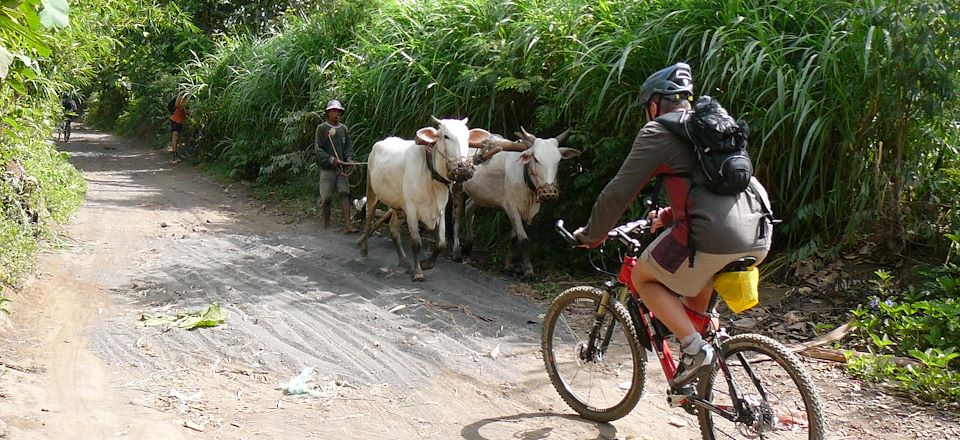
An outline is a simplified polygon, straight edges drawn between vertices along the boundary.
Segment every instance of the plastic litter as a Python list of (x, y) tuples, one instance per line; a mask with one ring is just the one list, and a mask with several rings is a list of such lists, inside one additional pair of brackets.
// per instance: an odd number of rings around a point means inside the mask
[(308, 394), (314, 397), (320, 397), (322, 393), (312, 388), (309, 384), (315, 374), (315, 370), (314, 367), (306, 367), (295, 377), (285, 384), (281, 383), (277, 389), (283, 390), (285, 394), (294, 395)]

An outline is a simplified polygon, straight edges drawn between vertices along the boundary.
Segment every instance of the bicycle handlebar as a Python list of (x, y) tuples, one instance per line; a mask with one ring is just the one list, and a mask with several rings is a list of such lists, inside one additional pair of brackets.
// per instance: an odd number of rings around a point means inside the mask
[(555, 224), (555, 227), (559, 234), (563, 237), (566, 242), (572, 246), (577, 246), (581, 243), (574, 237), (572, 233), (567, 230), (564, 226), (564, 222), (562, 219), (558, 219)]
[[(611, 230), (607, 234), (607, 238), (615, 238), (620, 240), (626, 244), (635, 246), (639, 245), (639, 241), (631, 236), (635, 231), (645, 232), (649, 230), (651, 223), (648, 219), (642, 218), (617, 227)], [(564, 227), (564, 222), (561, 218), (556, 221), (555, 227), (559, 234), (563, 237), (566, 242), (572, 246), (577, 246), (581, 244), (574, 236), (573, 234)]]

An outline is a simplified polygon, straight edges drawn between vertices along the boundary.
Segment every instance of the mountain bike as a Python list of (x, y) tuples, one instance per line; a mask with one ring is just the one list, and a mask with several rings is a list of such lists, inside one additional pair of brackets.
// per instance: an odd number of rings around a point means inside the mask
[(57, 140), (60, 141), (62, 137), (63, 142), (69, 142), (71, 135), (72, 127), (71, 129), (72, 121), (72, 117), (66, 116), (58, 128), (57, 133)]
[[(649, 220), (641, 219), (618, 227), (607, 234), (625, 247), (617, 258), (620, 267), (617, 273), (608, 271), (591, 258), (594, 268), (613, 277), (601, 287), (581, 286), (567, 289), (553, 301), (544, 317), (541, 338), (542, 355), (551, 382), (564, 401), (581, 416), (592, 421), (607, 422), (621, 418), (632, 412), (643, 392), (648, 349), (656, 354), (669, 384), (677, 372), (677, 361), (671, 351), (670, 332), (642, 302), (631, 280), (631, 274), (642, 251), (653, 239)], [(780, 343), (768, 337), (755, 334), (727, 335), (714, 312), (719, 296), (715, 290), (706, 315), (686, 309), (694, 325), (719, 356), (715, 368), (705, 368), (691, 384), (669, 388), (667, 402), (698, 417), (702, 439), (730, 438), (824, 439), (825, 425), (818, 392), (796, 356)], [(748, 257), (728, 265), (723, 271), (745, 270), (757, 262)], [(571, 246), (579, 244), (559, 219), (555, 228)]]

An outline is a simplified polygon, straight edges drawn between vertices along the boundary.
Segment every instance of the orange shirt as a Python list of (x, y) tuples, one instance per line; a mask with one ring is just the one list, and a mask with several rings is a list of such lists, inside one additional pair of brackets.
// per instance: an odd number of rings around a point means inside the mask
[(169, 119), (179, 124), (183, 124), (186, 119), (186, 112), (184, 107), (185, 101), (185, 97), (181, 96), (177, 98), (175, 106), (175, 110)]

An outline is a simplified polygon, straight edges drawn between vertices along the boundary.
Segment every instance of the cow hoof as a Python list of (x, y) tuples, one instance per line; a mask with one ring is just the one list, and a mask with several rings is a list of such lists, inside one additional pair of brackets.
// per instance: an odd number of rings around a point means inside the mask
[(538, 280), (538, 277), (532, 272), (526, 272), (521, 276), (521, 280), (525, 282), (533, 282)]
[(417, 273), (412, 276), (412, 281), (417, 282), (424, 282), (425, 280), (425, 276), (421, 273)]
[(424, 270), (429, 270), (433, 268), (435, 264), (434, 261), (428, 260), (424, 260), (422, 261), (421, 262), (421, 269)]
[(452, 261), (458, 263), (462, 263), (463, 261), (463, 256), (458, 254), (454, 254), (452, 257)]

